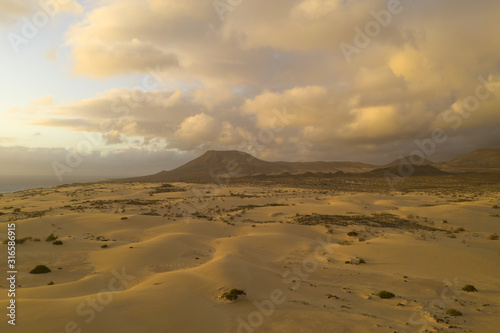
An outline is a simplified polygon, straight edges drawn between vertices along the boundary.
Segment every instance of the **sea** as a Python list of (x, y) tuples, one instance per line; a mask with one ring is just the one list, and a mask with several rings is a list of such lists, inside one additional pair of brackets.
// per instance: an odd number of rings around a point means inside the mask
[(62, 182), (58, 180), (56, 176), (53, 175), (49, 176), (35, 176), (31, 175), (25, 176), (6, 176), (0, 175), (0, 194), (32, 189), (51, 187), (75, 183), (83, 183), (100, 181), (112, 178), (114, 177), (93, 176), (69, 176), (64, 178)]

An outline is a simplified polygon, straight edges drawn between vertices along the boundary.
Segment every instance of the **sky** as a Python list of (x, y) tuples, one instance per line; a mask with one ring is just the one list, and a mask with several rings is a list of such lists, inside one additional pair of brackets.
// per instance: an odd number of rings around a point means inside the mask
[(478, 148), (500, 147), (500, 19), (500, 3), (496, 0), (419, 0), (272, 0), (119, 0), (31, 0), (23, 1), (5, 0), (0, 3), (0, 91), (0, 175), (52, 175), (60, 180), (69, 175), (129, 176), (149, 174), (176, 167), (209, 150), (242, 150), (269, 161), (358, 161), (383, 164), (416, 152), (435, 162), (452, 159)]

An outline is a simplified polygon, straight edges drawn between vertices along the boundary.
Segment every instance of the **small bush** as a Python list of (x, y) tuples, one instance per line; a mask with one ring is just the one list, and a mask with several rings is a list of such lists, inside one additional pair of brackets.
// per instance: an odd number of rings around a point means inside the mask
[(499, 239), (499, 235), (498, 237), (497, 233), (490, 235), (488, 237), (489, 240), (497, 240)]
[(222, 294), (221, 297), (231, 301), (236, 300), (237, 300), (240, 295), (246, 295), (246, 293), (245, 291), (233, 288), (229, 291)]
[(51, 281), (46, 285), (54, 285), (54, 283), (55, 282)]
[(495, 205), (491, 207), (494, 209), (498, 209), (499, 208), (498, 205)]
[(348, 236), (355, 237), (359, 234), (358, 233), (354, 231), (351, 231), (347, 233)]
[(100, 248), (106, 248), (110, 247), (106, 244), (104, 244), (100, 246), (102, 247)]
[(52, 233), (51, 235), (47, 236), (46, 241), (54, 241), (58, 239), (58, 236), (56, 236)]
[(43, 265), (37, 265), (34, 269), (30, 271), (30, 274), (43, 274), (51, 272), (51, 271), (47, 266)]
[(18, 213), (22, 210), (20, 208), (16, 208), (12, 211), (15, 213)]
[(462, 316), (463, 314), (459, 311), (455, 309), (449, 309), (445, 312), (449, 315), (454, 316)]
[(385, 299), (390, 299), (394, 297), (396, 297), (394, 296), (396, 295), (391, 292), (384, 290), (382, 291), (381, 291), (376, 295), (380, 298)]
[(56, 245), (63, 245), (63, 242), (59, 240), (55, 241), (51, 244)]
[(17, 244), (22, 244), (26, 242), (28, 240), (32, 240), (32, 238), (30, 235), (29, 237), (19, 238), (21, 239), (16, 239), (15, 242)]
[(478, 291), (473, 285), (467, 284), (469, 285), (465, 285), (462, 289), (463, 291), (470, 292), (476, 292)]
[(121, 217), (121, 220), (127, 220), (129, 218), (127, 217)]

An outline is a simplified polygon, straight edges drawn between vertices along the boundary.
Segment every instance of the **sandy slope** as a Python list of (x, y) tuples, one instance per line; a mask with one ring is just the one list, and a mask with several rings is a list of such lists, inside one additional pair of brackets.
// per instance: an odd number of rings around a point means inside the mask
[[(422, 193), (387, 195), (360, 193), (337, 194), (282, 187), (265, 188), (237, 187), (207, 189), (200, 185), (175, 184), (186, 191), (149, 194), (158, 184), (101, 184), (94, 185), (36, 190), (7, 194), (0, 198), (1, 221), (15, 220), (18, 238), (29, 236), (42, 239), (17, 245), (18, 272), (17, 323), (15, 329), (7, 324), (4, 313), (0, 326), (1, 332), (317, 332), (417, 332), (421, 331), (472, 332), (500, 332), (500, 240), (488, 240), (489, 235), (500, 232), (500, 210), (491, 208), (500, 201), (498, 192), (467, 196), (470, 201), (457, 200), (457, 197), (433, 196)], [(314, 214), (347, 215), (385, 213), (412, 220), (424, 226), (442, 229), (437, 231), (346, 225), (298, 225), (293, 217)], [(243, 289), (247, 294), (232, 302), (221, 299), (220, 294), (233, 288)], [(38, 264), (44, 264), (51, 268), (52, 273), (35, 275), (28, 272)], [(1, 282), (0, 307), (7, 307), (7, 284)], [(65, 244), (56, 247), (44, 239), (52, 232)], [(380, 299), (375, 294), (386, 288), (397, 296), (392, 299)], [(459, 289), (470, 282), (480, 291), (468, 294)], [(6, 245), (1, 245), (1, 270), (6, 271)], [(444, 311), (451, 308), (462, 311), (463, 317), (451, 317)], [(44, 216), (31, 218), (26, 212), (45, 211)], [(1, 223), (1, 237), (5, 239), (6, 223)], [(347, 236), (348, 231), (357, 231), (357, 237)], [(367, 263), (355, 265), (361, 257)], [(21, 212), (14, 214), (14, 208), (21, 208)]]

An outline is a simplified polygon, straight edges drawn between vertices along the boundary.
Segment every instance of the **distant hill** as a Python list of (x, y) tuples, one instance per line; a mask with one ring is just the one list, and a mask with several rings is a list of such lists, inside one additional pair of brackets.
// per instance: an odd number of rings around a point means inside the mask
[[(356, 162), (286, 162), (282, 161), (272, 162), (261, 160), (247, 153), (234, 150), (224, 151), (210, 150), (199, 157), (179, 167), (169, 171), (162, 171), (153, 175), (113, 180), (117, 182), (182, 182), (215, 181), (219, 178), (223, 182), (229, 178), (252, 177), (259, 179), (265, 179), (271, 177), (283, 178), (292, 177), (309, 177), (324, 178), (348, 176), (353, 174), (371, 177), (383, 177), (388, 172), (399, 176), (400, 160), (381, 166)], [(424, 160), (422, 164), (413, 166), (414, 170), (411, 176), (440, 176), (459, 171), (490, 172), (500, 171), (500, 149), (479, 149), (473, 152), (448, 162), (436, 164), (428, 160)]]
[[(449, 173), (441, 170), (433, 166), (429, 165), (421, 164), (423, 165), (412, 165), (413, 171), (409, 176), (440, 176), (449, 174)], [(393, 175), (400, 176), (406, 176), (406, 174), (400, 175), (399, 164), (396, 166), (392, 166), (388, 167), (380, 168), (367, 172), (366, 172), (361, 175), (368, 176), (386, 176), (388, 173)]]
[(340, 171), (357, 173), (371, 171), (379, 166), (357, 162), (285, 162), (281, 161), (277, 162), (269, 162), (258, 159), (247, 153), (233, 150), (227, 151), (218, 151), (210, 150), (197, 158), (175, 169), (168, 171), (162, 171), (156, 174), (140, 177), (129, 178), (114, 180), (118, 182), (154, 182), (193, 181), (209, 181), (222, 175), (229, 176), (233, 178), (257, 175), (277, 175), (285, 173), (296, 174), (310, 172), (314, 173), (321, 172), (327, 173)]
[[(397, 159), (392, 162), (385, 165), (383, 167), (396, 167), (400, 165), (401, 164), (401, 160), (399, 159)], [(423, 159), (423, 161), (418, 165), (434, 165), (435, 163), (429, 160), (425, 159)], [(410, 159), (410, 156), (407, 156), (402, 159), (410, 164), (413, 159)], [(414, 158), (416, 159), (420, 158), (418, 157)]]
[(500, 169), (500, 148), (485, 148), (483, 149), (479, 149), (465, 155), (456, 159), (443, 163), (439, 164), (440, 167), (449, 168), (472, 169)]

